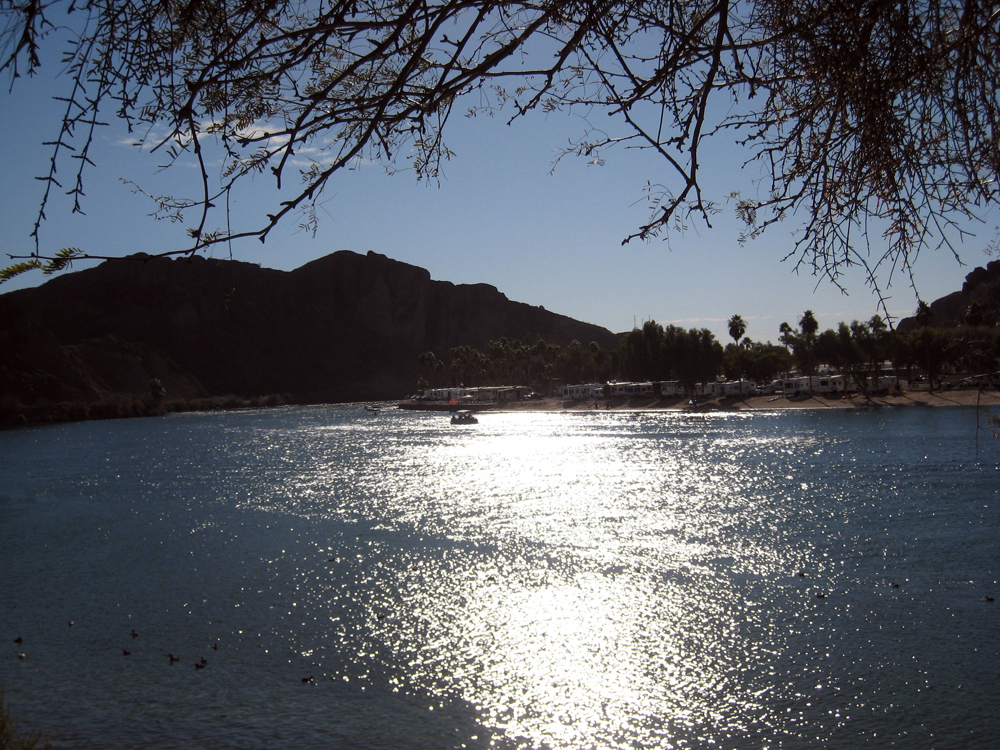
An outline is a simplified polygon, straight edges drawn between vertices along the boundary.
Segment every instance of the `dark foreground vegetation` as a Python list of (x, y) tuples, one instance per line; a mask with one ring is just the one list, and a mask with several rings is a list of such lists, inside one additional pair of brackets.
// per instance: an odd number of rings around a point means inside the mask
[[(0, 1), (0, 66), (19, 87), (62, 84), (58, 98), (66, 103), (51, 148), (31, 246), (0, 271), (0, 280), (27, 272), (62, 270), (75, 258), (107, 256), (84, 248), (54, 248), (39, 231), (60, 192), (68, 192), (73, 213), (86, 213), (85, 172), (96, 163), (100, 128), (111, 117), (147, 139), (142, 152), (159, 171), (175, 166), (186, 184), (175, 196), (150, 193), (151, 186), (136, 185), (136, 192), (148, 195), (155, 218), (184, 225), (191, 244), (164, 251), (174, 255), (192, 254), (253, 236), (263, 242), (280, 222), (313, 231), (340, 184), (334, 176), (356, 169), (359, 157), (434, 184), (456, 153), (448, 146), (453, 123), (494, 117), (512, 124), (561, 112), (571, 124), (555, 161), (574, 156), (599, 164), (626, 149), (649, 157), (655, 179), (636, 186), (651, 209), (647, 220), (622, 240), (647, 239), (698, 224), (708, 229), (728, 203), (744, 226), (740, 241), (750, 241), (777, 224), (793, 223), (798, 268), (836, 282), (845, 269), (859, 265), (877, 287), (879, 274), (910, 273), (922, 250), (957, 247), (1000, 200), (1000, 143), (998, 139), (1000, 62), (996, 3), (971, 0), (801, 2), (797, 0), (614, 2), (471, 0), (426, 3), (271, 0), (267, 3)], [(724, 144), (736, 142), (760, 180), (744, 196), (702, 178), (729, 157)], [(229, 198), (267, 185), (269, 208), (230, 219)], [(49, 43), (55, 29), (68, 27), (75, 31), (69, 46)]]
[(48, 750), (52, 747), (49, 742), (43, 740), (40, 735), (35, 733), (26, 735), (19, 732), (18, 724), (9, 711), (2, 692), (0, 689), (0, 750)]

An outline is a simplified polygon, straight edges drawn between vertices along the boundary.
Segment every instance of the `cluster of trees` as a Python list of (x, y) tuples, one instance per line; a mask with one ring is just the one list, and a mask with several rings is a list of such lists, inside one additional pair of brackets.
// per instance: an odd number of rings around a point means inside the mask
[(613, 380), (680, 380), (686, 384), (715, 379), (724, 363), (724, 349), (707, 328), (686, 330), (673, 326), (663, 327), (652, 321), (626, 335), (617, 349), (608, 352), (595, 342), (584, 345), (576, 340), (566, 346), (553, 345), (540, 339), (530, 342), (502, 338), (488, 343), (483, 351), (462, 345), (451, 349), (446, 362), (430, 351), (420, 355), (421, 386), (526, 384), (535, 385), (551, 380), (558, 380), (569, 383), (605, 382)]
[(558, 379), (568, 382), (605, 382), (614, 378), (616, 371), (616, 354), (607, 352), (594, 341), (586, 347), (576, 341), (564, 347), (548, 343), (541, 339), (525, 342), (503, 338), (488, 343), (484, 352), (465, 345), (451, 348), (447, 362), (438, 358), (433, 351), (424, 352), (418, 359), (422, 371), (420, 387), (466, 384), (470, 385), (532, 384)]
[(618, 349), (619, 371), (620, 379), (635, 381), (658, 380), (679, 380), (685, 388), (691, 388), (697, 382), (713, 382), (720, 372), (724, 357), (723, 347), (708, 329), (683, 329), (671, 325), (664, 328), (653, 321), (647, 321), (640, 329), (636, 329), (627, 334)]
[(920, 368), (932, 390), (946, 368), (955, 372), (973, 374), (995, 372), (1000, 354), (1000, 327), (985, 324), (980, 307), (971, 304), (961, 326), (945, 328), (930, 325), (932, 316), (929, 306), (921, 301), (916, 314), (917, 329), (905, 333), (891, 329), (878, 314), (867, 321), (841, 322), (837, 328), (821, 332), (812, 313), (807, 310), (796, 329), (784, 322), (780, 329), (780, 340), (788, 349), (795, 364), (803, 374), (812, 375), (820, 364), (826, 364), (851, 377), (863, 390), (876, 382), (886, 361), (891, 361), (897, 373), (904, 373), (912, 383), (914, 368)]
[(756, 342), (745, 336), (746, 325), (738, 314), (728, 321), (733, 342), (723, 346), (708, 329), (684, 329), (649, 321), (625, 335), (615, 351), (604, 351), (595, 341), (586, 346), (576, 341), (563, 348), (540, 340), (525, 342), (503, 338), (489, 343), (484, 352), (465, 345), (451, 349), (446, 363), (430, 351), (418, 358), (422, 369), (421, 386), (526, 384), (534, 386), (555, 379), (568, 383), (677, 380), (689, 391), (695, 383), (715, 381), (721, 373), (727, 380), (746, 379), (765, 384), (796, 369), (804, 375), (816, 375), (820, 366), (828, 366), (849, 377), (864, 391), (875, 389), (888, 361), (912, 383), (915, 370), (927, 378), (932, 390), (944, 369), (972, 374), (995, 372), (1000, 355), (1000, 326), (984, 325), (972, 308), (963, 325), (947, 329), (930, 326), (930, 309), (923, 302), (917, 312), (918, 328), (905, 334), (892, 329), (878, 314), (867, 321), (841, 322), (837, 328), (821, 331), (813, 313), (807, 309), (795, 327), (781, 323), (779, 344)]

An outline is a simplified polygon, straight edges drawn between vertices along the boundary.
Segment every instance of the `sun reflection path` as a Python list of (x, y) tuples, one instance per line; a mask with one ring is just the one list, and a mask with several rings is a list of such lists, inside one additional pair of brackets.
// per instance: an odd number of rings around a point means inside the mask
[[(389, 473), (386, 512), (399, 514), (395, 523), (427, 526), (468, 547), (447, 557), (447, 564), (400, 576), (398, 592), (406, 607), (394, 622), (373, 624), (386, 643), (409, 652), (409, 673), (398, 680), (405, 688), (452, 692), (481, 708), (483, 721), (523, 747), (678, 747), (744, 731), (760, 712), (758, 678), (772, 654), (759, 645), (775, 639), (766, 611), (766, 589), (744, 601), (744, 593), (786, 562), (776, 550), (745, 538), (744, 529), (774, 524), (755, 509), (761, 478), (741, 473), (739, 456), (748, 446), (732, 442), (713, 446), (692, 433), (703, 428), (680, 420), (637, 427), (621, 416), (584, 424), (559, 415), (489, 415), (475, 434), (452, 434), (405, 453), (404, 466)], [(743, 541), (733, 546), (735, 528)]]
[[(636, 653), (636, 648), (644, 640), (637, 620), (628, 613), (634, 603), (621, 590), (598, 577), (578, 577), (575, 586), (548, 587), (510, 597), (491, 613), (498, 619), (481, 623), (492, 630), (496, 652), (504, 656), (486, 665), (480, 681), (503, 688), (506, 704), (494, 707), (489, 719), (510, 736), (522, 736), (562, 746), (585, 746), (608, 732), (621, 731), (637, 715), (654, 716), (664, 708), (662, 691), (665, 675), (651, 675), (647, 666), (650, 653)], [(612, 742), (613, 737), (602, 737), (602, 743)]]

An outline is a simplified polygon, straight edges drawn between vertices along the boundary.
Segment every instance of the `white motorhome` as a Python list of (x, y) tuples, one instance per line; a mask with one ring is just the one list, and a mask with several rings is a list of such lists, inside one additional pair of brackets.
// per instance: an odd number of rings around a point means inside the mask
[(721, 389), (721, 395), (727, 397), (743, 395), (754, 395), (757, 391), (757, 385), (752, 381), (745, 380), (741, 381), (729, 381), (716, 384), (717, 390)]
[(679, 381), (663, 381), (659, 383), (660, 389), (660, 394), (665, 397), (676, 397), (684, 395), (684, 391)]
[(785, 395), (791, 395), (809, 393), (828, 394), (843, 393), (846, 389), (846, 378), (841, 375), (825, 375), (823, 376), (804, 376), (784, 379), (781, 383), (781, 389)]
[(812, 378), (812, 386), (814, 392), (827, 394), (832, 393), (843, 393), (845, 390), (845, 378), (841, 375), (832, 375), (830, 376), (820, 376)]
[(631, 382), (615, 383), (609, 384), (610, 394), (613, 397), (624, 397), (651, 396), (655, 395), (654, 387), (652, 382), (639, 383)]
[(785, 395), (794, 395), (808, 392), (810, 387), (810, 381), (809, 377), (795, 377), (782, 380), (781, 385), (782, 390)]
[(560, 394), (563, 399), (586, 400), (600, 399), (605, 397), (605, 386), (601, 384), (577, 384), (573, 385), (565, 385), (560, 388)]
[(694, 396), (712, 398), (722, 395), (722, 383), (716, 382), (703, 383), (696, 383), (694, 387)]

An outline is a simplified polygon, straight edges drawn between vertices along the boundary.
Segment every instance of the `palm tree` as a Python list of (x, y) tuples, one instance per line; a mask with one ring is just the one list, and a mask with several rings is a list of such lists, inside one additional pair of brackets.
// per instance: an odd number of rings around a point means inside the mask
[(915, 312), (915, 318), (917, 323), (920, 328), (928, 328), (932, 323), (934, 318), (934, 314), (930, 306), (922, 300), (918, 302), (918, 306)]
[(742, 386), (743, 378), (743, 374), (740, 356), (739, 343), (746, 331), (746, 323), (739, 314), (731, 317), (728, 322), (729, 335), (733, 338), (737, 349), (737, 362), (740, 375), (740, 396), (744, 395)]
[(815, 336), (819, 328), (819, 324), (811, 310), (806, 310), (799, 322), (799, 326), (802, 334), (808, 338)]
[(803, 375), (809, 376), (809, 392), (812, 393), (812, 376), (814, 375), (816, 366), (815, 357), (815, 345), (819, 324), (811, 310), (806, 310), (799, 322), (799, 328), (801, 332), (803, 341), (803, 347), (805, 356), (802, 364), (804, 370)]
[(728, 328), (730, 336), (732, 337), (738, 346), (746, 331), (747, 325), (740, 315), (733, 315), (728, 322)]

